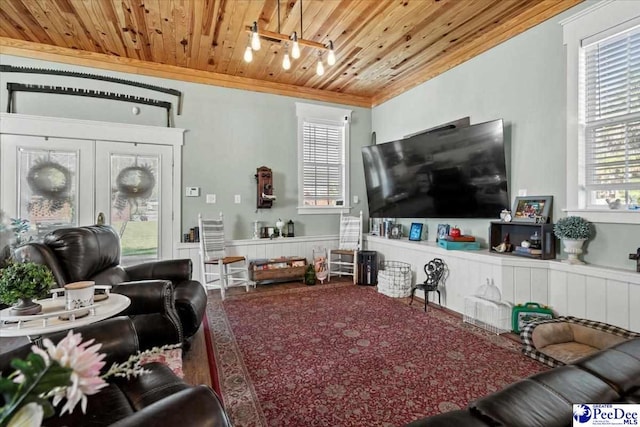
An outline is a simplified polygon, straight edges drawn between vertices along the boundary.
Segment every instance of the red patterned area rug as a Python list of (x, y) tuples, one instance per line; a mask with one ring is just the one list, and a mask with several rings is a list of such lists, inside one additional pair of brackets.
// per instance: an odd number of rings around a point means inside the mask
[(399, 426), (425, 416), (465, 407), (469, 401), (500, 389), (517, 380), (546, 369), (543, 365), (521, 354), (518, 343), (463, 323), (460, 318), (438, 309), (422, 312), (421, 304), (411, 307), (404, 302), (381, 295), (373, 288), (341, 284), (233, 296), (224, 301), (209, 299), (207, 310), (222, 394), (226, 406), (234, 426)]

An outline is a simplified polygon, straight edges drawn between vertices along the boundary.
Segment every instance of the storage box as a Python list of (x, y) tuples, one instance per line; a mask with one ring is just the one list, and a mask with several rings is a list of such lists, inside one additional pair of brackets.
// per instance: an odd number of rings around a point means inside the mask
[(520, 330), (528, 323), (539, 320), (554, 318), (553, 312), (549, 307), (540, 305), (540, 304), (533, 302), (528, 302), (524, 304), (519, 304), (513, 307), (512, 316), (512, 328), (515, 333), (520, 333)]
[(454, 242), (441, 239), (438, 242), (438, 246), (439, 246), (448, 250), (479, 250), (480, 246), (479, 242)]

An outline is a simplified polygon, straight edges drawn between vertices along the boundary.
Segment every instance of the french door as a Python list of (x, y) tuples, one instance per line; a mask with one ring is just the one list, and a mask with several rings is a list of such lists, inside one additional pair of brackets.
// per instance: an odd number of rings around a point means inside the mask
[(95, 224), (100, 212), (106, 224), (112, 225), (120, 235), (122, 248), (122, 264), (129, 264), (171, 257), (172, 249), (172, 178), (173, 151), (170, 146), (94, 140), (3, 134), (0, 141), (1, 184), (0, 189), (2, 208), (9, 216), (29, 219), (34, 233), (40, 237), (56, 228)]

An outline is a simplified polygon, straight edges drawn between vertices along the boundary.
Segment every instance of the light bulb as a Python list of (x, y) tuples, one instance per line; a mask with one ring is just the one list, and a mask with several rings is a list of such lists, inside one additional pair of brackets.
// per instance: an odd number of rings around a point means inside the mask
[(295, 32), (294, 32), (292, 37), (293, 43), (292, 49), (291, 56), (296, 59), (300, 57), (300, 49), (298, 41), (297, 33)]
[(260, 41), (260, 37), (258, 33), (258, 31), (257, 22), (254, 21), (252, 28), (251, 41), (251, 45), (252, 49), (256, 51), (260, 50), (261, 45)]
[(335, 54), (333, 50), (330, 50), (327, 57), (327, 62), (330, 66), (335, 64), (336, 60)]
[(251, 46), (247, 46), (244, 53), (244, 61), (248, 63), (252, 61), (253, 57), (252, 50)]
[(321, 57), (319, 57), (318, 60), (316, 68), (316, 73), (318, 76), (322, 76), (324, 73), (324, 68)]
[(285, 53), (283, 59), (282, 66), (284, 70), (289, 70), (291, 66), (291, 63), (288, 51), (285, 51)]
[(327, 60), (328, 65), (331, 66), (335, 64), (336, 60), (333, 43), (332, 41), (329, 41), (329, 50)]

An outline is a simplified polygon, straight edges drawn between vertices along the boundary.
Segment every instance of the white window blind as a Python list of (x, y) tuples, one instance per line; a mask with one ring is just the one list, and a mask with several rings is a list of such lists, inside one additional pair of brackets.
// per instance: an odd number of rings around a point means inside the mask
[(640, 28), (636, 27), (617, 36), (603, 40), (584, 48), (584, 105), (585, 171), (586, 189), (590, 191), (601, 190), (629, 190), (640, 189)]
[(303, 206), (335, 206), (343, 203), (345, 196), (344, 192), (345, 186), (344, 178), (345, 170), (344, 141), (344, 126), (304, 120), (302, 132), (303, 142)]

